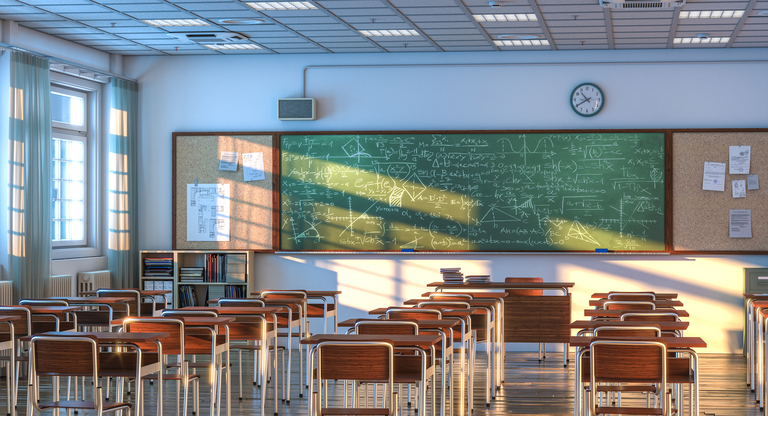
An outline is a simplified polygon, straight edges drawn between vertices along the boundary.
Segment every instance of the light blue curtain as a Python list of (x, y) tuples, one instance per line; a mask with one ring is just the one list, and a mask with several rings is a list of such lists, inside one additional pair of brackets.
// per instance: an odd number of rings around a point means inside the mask
[(10, 111), (9, 176), (10, 196), (9, 251), (14, 292), (13, 297), (14, 304), (23, 298), (42, 298), (49, 295), (51, 270), (52, 228), (51, 212), (52, 206), (52, 181), (51, 177), (52, 145), (49, 60), (19, 52), (12, 52), (10, 78)]
[(109, 120), (110, 124), (109, 145), (109, 221), (108, 268), (111, 274), (112, 288), (139, 288), (139, 251), (137, 246), (138, 236), (138, 182), (137, 175), (138, 119), (138, 84), (129, 81), (113, 78), (110, 87), (110, 109)]

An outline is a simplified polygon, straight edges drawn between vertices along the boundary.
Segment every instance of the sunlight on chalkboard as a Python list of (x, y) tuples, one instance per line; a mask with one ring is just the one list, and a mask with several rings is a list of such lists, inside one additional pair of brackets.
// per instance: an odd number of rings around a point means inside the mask
[[(458, 206), (468, 211), (453, 213), (451, 219), (459, 223), (467, 224), (476, 216), (472, 210), (479, 202), (468, 195), (424, 185), (416, 173), (398, 166), (384, 173), (379, 173), (322, 159), (313, 159), (305, 169), (302, 165), (291, 166), (291, 160), (302, 161), (308, 159), (300, 154), (283, 151), (281, 156), (284, 167), (289, 167), (289, 171), (282, 171), (282, 177), (304, 182), (308, 185), (324, 187), (330, 191), (337, 191), (353, 196), (365, 198), (372, 201), (370, 207), (378, 211), (396, 212), (399, 208), (427, 214), (436, 213), (441, 207)], [(378, 202), (386, 205), (377, 207)]]
[[(601, 249), (629, 251), (636, 250), (664, 250), (664, 241), (652, 238), (643, 231), (639, 235), (632, 232), (625, 232), (608, 229), (592, 223), (560, 218), (550, 218), (548, 222), (548, 226), (546, 234), (546, 244), (558, 249), (567, 250), (582, 250), (587, 251)], [(626, 227), (627, 224), (619, 226)]]

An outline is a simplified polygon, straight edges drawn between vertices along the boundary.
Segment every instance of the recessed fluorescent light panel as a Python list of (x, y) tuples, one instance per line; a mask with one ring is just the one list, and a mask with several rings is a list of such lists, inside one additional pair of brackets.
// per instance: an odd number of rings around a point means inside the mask
[(543, 39), (545, 40), (508, 40), (500, 41), (498, 40), (494, 41), (495, 45), (500, 46), (548, 46), (550, 41)]
[(189, 26), (209, 26), (210, 24), (202, 20), (198, 19), (182, 19), (178, 20), (142, 20), (146, 23), (153, 26), (162, 27)]
[(273, 11), (276, 10), (300, 10), (317, 9), (312, 3), (308, 2), (248, 2), (247, 5), (257, 10)]
[(209, 49), (218, 50), (236, 50), (241, 49), (239, 50), (254, 49), (262, 49), (261, 47), (255, 44), (215, 44), (211, 45), (203, 45)]
[(711, 37), (703, 39), (696, 37), (693, 38), (674, 38), (673, 41), (674, 44), (719, 44), (728, 43), (731, 37)]
[(535, 14), (485, 14), (481, 15), (472, 15), (478, 22), (488, 22), (525, 21), (537, 21), (537, 18)]
[(391, 36), (419, 36), (418, 32), (414, 30), (362, 30), (359, 32), (368, 37)]
[(745, 12), (742, 10), (737, 11), (731, 10), (726, 11), (681, 11), (679, 17), (681, 19), (693, 19), (716, 18), (741, 18)]

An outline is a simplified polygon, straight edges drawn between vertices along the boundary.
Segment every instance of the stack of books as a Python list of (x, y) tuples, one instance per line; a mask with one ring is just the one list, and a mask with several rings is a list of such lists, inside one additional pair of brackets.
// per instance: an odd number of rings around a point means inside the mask
[(440, 271), (443, 277), (444, 284), (464, 284), (464, 279), (463, 275), (460, 271), (460, 268), (441, 268)]
[(469, 275), (465, 277), (467, 284), (487, 284), (491, 282), (490, 275)]
[(204, 282), (204, 267), (183, 267), (179, 269), (179, 282)]
[(173, 257), (144, 257), (144, 277), (173, 277)]
[(205, 281), (207, 282), (218, 283), (227, 282), (226, 278), (227, 254), (206, 254), (205, 259)]
[(197, 306), (195, 287), (186, 285), (180, 285), (179, 288), (179, 299), (180, 307)]

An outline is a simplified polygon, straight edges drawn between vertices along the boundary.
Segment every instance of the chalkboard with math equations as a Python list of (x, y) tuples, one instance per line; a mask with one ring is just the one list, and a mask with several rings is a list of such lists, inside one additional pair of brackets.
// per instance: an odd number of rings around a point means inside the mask
[(280, 249), (307, 251), (342, 250), (389, 251), (412, 249), (419, 251), (592, 251), (603, 248), (612, 251), (665, 251), (665, 133), (390, 133), (334, 135), (329, 134), (281, 135), (280, 222)]

